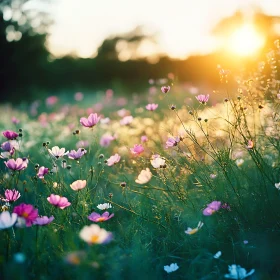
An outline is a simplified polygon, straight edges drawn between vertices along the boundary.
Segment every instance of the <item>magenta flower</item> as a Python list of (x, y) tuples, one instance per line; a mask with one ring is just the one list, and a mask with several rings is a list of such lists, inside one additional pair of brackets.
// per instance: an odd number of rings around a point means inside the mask
[(21, 195), (20, 194), (17, 190), (13, 189), (13, 190), (6, 189), (8, 190), (5, 190), (5, 195), (6, 201), (10, 202), (14, 202), (14, 201), (18, 200)]
[(102, 222), (106, 221), (110, 219), (114, 216), (114, 214), (113, 212), (110, 216), (109, 212), (105, 211), (107, 212), (105, 212), (101, 215), (95, 212), (91, 213), (88, 217), (88, 219), (94, 222)]
[(196, 99), (202, 104), (206, 104), (208, 102), (209, 98), (209, 94), (207, 95), (200, 95), (196, 96)]
[(5, 137), (9, 140), (11, 140), (15, 139), (19, 136), (16, 132), (9, 130), (7, 130), (2, 133), (4, 136)]
[(168, 93), (170, 90), (170, 86), (162, 86), (161, 89), (162, 93)]
[(71, 159), (77, 160), (81, 158), (83, 155), (87, 153), (87, 151), (83, 148), (79, 148), (77, 151), (73, 150), (70, 151), (68, 155), (68, 158)]
[(134, 155), (139, 155), (144, 152), (144, 146), (143, 148), (142, 144), (135, 144), (133, 148), (130, 148), (131, 153)]
[(14, 208), (13, 213), (16, 213), (17, 215), (25, 220), (25, 225), (28, 227), (32, 226), (33, 221), (38, 217), (38, 209), (36, 209), (30, 204), (26, 204), (22, 203)]
[(99, 116), (95, 113), (91, 113), (88, 118), (83, 117), (83, 118), (80, 119), (80, 124), (84, 126), (84, 127), (88, 127), (91, 128), (95, 126), (99, 121), (101, 117)]
[(154, 103), (146, 105), (146, 109), (150, 111), (153, 111), (157, 109), (158, 108), (158, 104), (155, 104)]
[(144, 135), (142, 136), (141, 137), (141, 142), (144, 143), (148, 141), (148, 137)]
[(173, 138), (171, 137), (170, 136), (166, 142), (166, 148), (170, 148), (171, 147), (177, 146), (177, 145), (180, 141), (180, 137), (176, 136), (178, 137)]
[(43, 166), (39, 168), (37, 175), (39, 179), (44, 179), (44, 175), (48, 174), (49, 170), (49, 169)]
[(54, 217), (53, 216), (49, 217), (45, 216), (39, 216), (41, 217), (37, 217), (33, 222), (34, 225), (37, 225), (42, 226), (50, 224), (54, 219)]
[(55, 206), (61, 209), (63, 209), (71, 205), (71, 204), (66, 197), (62, 197), (58, 195), (51, 194), (47, 199), (49, 202), (50, 203)]
[(203, 211), (203, 215), (208, 216), (212, 215), (214, 213), (220, 209), (221, 207), (221, 202), (219, 201), (214, 201), (209, 204), (207, 206)]
[(28, 159), (24, 158), (20, 159), (22, 158), (17, 158), (16, 160), (12, 159), (11, 159), (6, 162), (6, 161), (4, 162), (7, 167), (12, 170), (17, 171), (23, 170), (27, 168), (28, 163)]
[(118, 154), (116, 154), (112, 156), (107, 160), (107, 165), (110, 166), (111, 166), (119, 162), (121, 158)]

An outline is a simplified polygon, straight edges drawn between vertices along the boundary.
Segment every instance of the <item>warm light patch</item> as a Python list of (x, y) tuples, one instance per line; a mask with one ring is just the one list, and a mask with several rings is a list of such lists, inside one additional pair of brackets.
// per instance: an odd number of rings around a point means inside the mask
[(231, 52), (241, 56), (247, 56), (252, 55), (259, 51), (263, 46), (265, 42), (264, 37), (259, 34), (256, 30), (253, 25), (248, 24), (243, 26), (238, 29), (230, 36), (229, 43), (229, 49)]

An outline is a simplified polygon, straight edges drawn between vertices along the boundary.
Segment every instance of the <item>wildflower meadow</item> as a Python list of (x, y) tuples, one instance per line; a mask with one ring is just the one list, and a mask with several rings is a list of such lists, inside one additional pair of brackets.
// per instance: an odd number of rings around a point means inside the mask
[(236, 77), (229, 69), (217, 68), (216, 73), (221, 79), (220, 89), (192, 90), (176, 81), (176, 74), (146, 82), (146, 90), (125, 95), (115, 89), (91, 93), (63, 93), (58, 96), (51, 94), (45, 99), (38, 99), (29, 104), (23, 103), (18, 105), (2, 104), (0, 124), (1, 134), (0, 185), (0, 279), (80, 279), (258, 279), (280, 279), (280, 144), (279, 140), (280, 124), (280, 89), (279, 70), (280, 48), (278, 43), (267, 55), (265, 61), (257, 63), (249, 75)]

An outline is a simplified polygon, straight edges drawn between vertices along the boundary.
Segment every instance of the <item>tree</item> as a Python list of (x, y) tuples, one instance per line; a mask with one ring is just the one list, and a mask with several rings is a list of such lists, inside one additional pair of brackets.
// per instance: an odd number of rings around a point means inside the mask
[(47, 62), (48, 53), (44, 45), (47, 34), (47, 28), (51, 22), (47, 13), (33, 9), (28, 7), (29, 0), (6, 0), (1, 2), (0, 7), (0, 56), (1, 64), (0, 73), (1, 77), (0, 88), (2, 101), (8, 99), (12, 101), (17, 101), (23, 93), (26, 99), (30, 98), (32, 87), (40, 85), (43, 81), (45, 66)]

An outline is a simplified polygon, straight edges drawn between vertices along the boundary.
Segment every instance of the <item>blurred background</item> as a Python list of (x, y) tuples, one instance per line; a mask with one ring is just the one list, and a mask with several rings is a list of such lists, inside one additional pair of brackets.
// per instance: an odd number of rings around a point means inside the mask
[(7, 101), (17, 103), (36, 99), (67, 92), (71, 93), (79, 91), (91, 93), (109, 88), (128, 94), (147, 88), (148, 81), (167, 77), (178, 83), (213, 89), (219, 85), (219, 74), (216, 70), (219, 63), (225, 69), (229, 69), (233, 72), (248, 71), (261, 60), (265, 58), (265, 54), (269, 51), (280, 36), (280, 2), (276, 0), (245, 1), (241, 0), (199, 0), (193, 1), (177, 0), (173, 1), (145, 0), (140, 1), (118, 0), (106, 0), (100, 1), (86, 0), (0, 0), (0, 65), (1, 77), (0, 82), (1, 102)]

